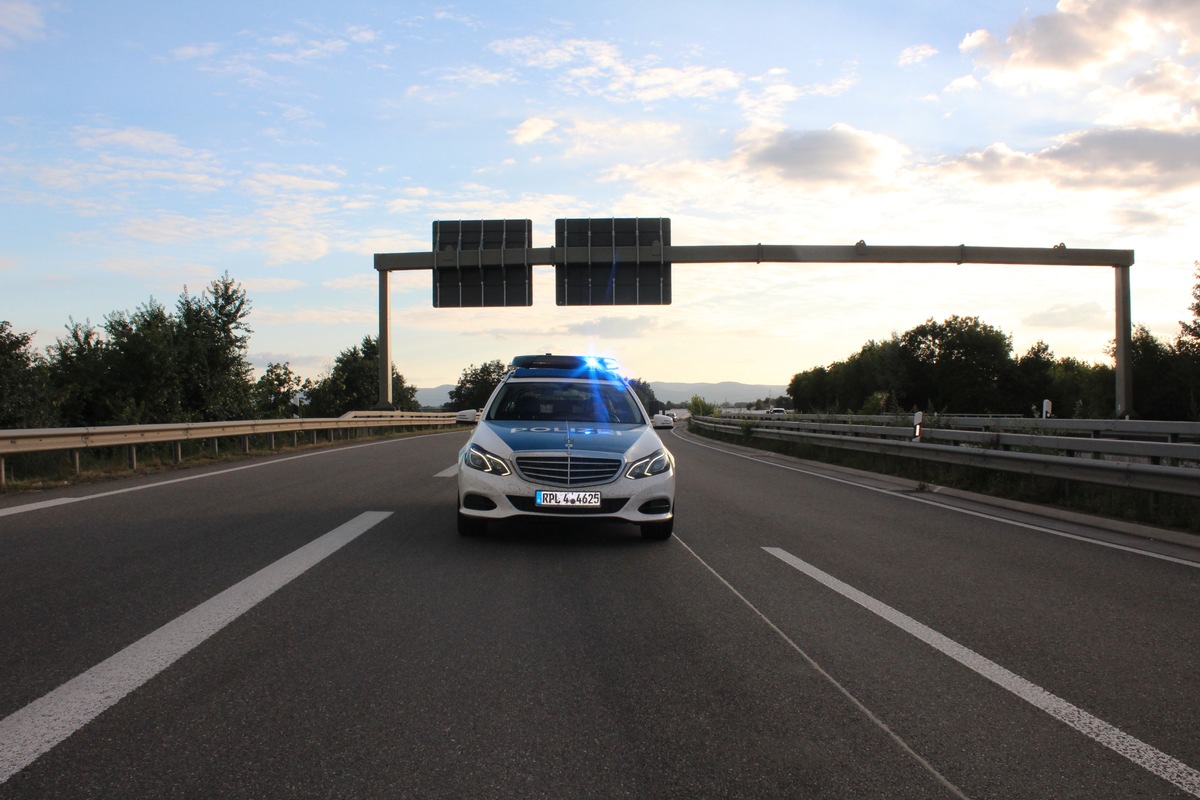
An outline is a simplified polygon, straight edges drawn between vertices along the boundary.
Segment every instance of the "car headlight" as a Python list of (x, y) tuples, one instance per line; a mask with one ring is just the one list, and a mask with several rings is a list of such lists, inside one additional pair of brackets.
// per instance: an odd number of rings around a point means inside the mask
[(511, 475), (511, 470), (505, 460), (472, 443), (467, 449), (463, 458), (463, 463), (468, 467), (491, 474), (502, 476)]
[(661, 474), (669, 471), (672, 467), (673, 462), (670, 454), (665, 449), (659, 449), (647, 457), (634, 462), (628, 469), (625, 474), (627, 478), (638, 479)]

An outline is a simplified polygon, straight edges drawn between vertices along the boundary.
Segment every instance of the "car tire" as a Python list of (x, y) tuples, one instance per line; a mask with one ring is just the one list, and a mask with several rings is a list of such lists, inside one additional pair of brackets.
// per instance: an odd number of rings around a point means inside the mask
[(483, 518), (467, 516), (459, 512), (457, 516), (457, 529), (460, 536), (473, 537), (482, 535), (486, 533), (488, 523), (487, 519)]
[(673, 518), (664, 521), (658, 522), (641, 523), (640, 527), (642, 537), (649, 540), (660, 541), (664, 541), (670, 538), (673, 532)]

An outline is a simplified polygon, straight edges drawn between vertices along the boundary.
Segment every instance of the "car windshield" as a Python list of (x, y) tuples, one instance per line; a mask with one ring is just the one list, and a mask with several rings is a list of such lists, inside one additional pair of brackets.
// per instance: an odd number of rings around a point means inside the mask
[(630, 391), (626, 388), (617, 384), (586, 381), (513, 381), (504, 385), (488, 412), (487, 420), (518, 421), (609, 423), (645, 424), (645, 420)]

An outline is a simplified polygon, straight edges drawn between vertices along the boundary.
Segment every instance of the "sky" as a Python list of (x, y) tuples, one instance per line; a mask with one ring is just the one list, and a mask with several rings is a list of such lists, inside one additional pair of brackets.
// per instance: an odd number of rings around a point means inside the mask
[[(249, 359), (258, 371), (273, 361), (318, 379), (338, 353), (379, 332), (375, 253), (429, 251), (433, 220), (531, 219), (534, 247), (552, 246), (556, 218), (669, 217), (674, 245), (726, 244), (1055, 246), (1132, 249), (1132, 319), (1168, 341), (1189, 318), (1200, 223), (1200, 4), (1192, 0), (904, 0), (771, 0), (740, 2), (325, 2), (0, 0), (0, 316), (42, 349), (64, 335), (69, 320), (94, 323), (154, 300), (169, 306), (228, 272), (251, 299)], [(631, 376), (653, 381), (787, 383), (796, 372), (847, 358), (865, 344), (950, 315), (973, 316), (1011, 335), (1015, 356), (1044, 340), (1055, 355), (1105, 363), (1114, 331), (1114, 277), (1110, 268), (947, 265), (676, 264), (670, 306), (556, 307), (553, 266), (536, 267), (530, 308), (433, 309), (428, 271), (390, 274), (392, 360), (411, 386), (453, 385), (468, 366), (532, 351), (614, 355)]]

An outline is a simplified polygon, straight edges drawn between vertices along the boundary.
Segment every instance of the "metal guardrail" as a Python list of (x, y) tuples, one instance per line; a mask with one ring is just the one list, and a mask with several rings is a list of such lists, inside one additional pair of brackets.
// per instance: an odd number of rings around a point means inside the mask
[(301, 433), (310, 433), (314, 444), (320, 432), (329, 432), (331, 441), (337, 431), (426, 427), (453, 427), (457, 424), (454, 413), (356, 411), (336, 418), (300, 418), (238, 421), (8, 430), (0, 430), (0, 492), (5, 488), (6, 474), (5, 457), (15, 454), (72, 450), (72, 459), (77, 473), (79, 469), (78, 451), (86, 449), (104, 447), (127, 447), (130, 466), (136, 468), (137, 445), (168, 442), (173, 442), (175, 463), (182, 461), (181, 444), (186, 441), (209, 441), (216, 453), (219, 439), (241, 437), (243, 452), (249, 452), (249, 436), (266, 435), (273, 450), (275, 435), (291, 434), (295, 446)]
[[(1114, 486), (1200, 497), (1200, 423), (1111, 420), (1042, 420), (1011, 418), (926, 418), (921, 426), (896, 424), (897, 417), (793, 415), (785, 419), (769, 419), (760, 414), (714, 417), (692, 417), (698, 427), (727, 434), (782, 441), (802, 441), (817, 445)], [(1013, 430), (1045, 430), (1047, 434), (1003, 432)], [(949, 423), (956, 427), (930, 427), (931, 422), (938, 425)]]

